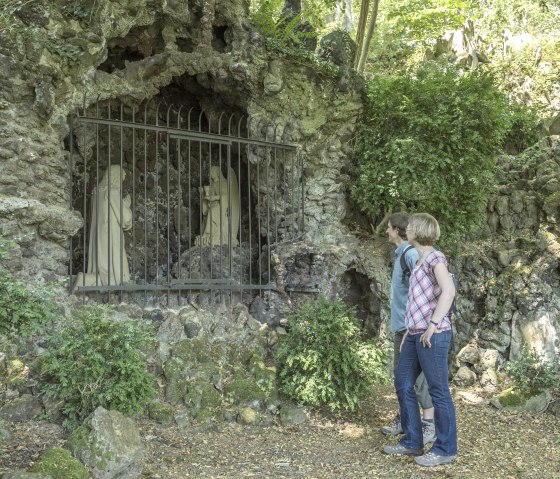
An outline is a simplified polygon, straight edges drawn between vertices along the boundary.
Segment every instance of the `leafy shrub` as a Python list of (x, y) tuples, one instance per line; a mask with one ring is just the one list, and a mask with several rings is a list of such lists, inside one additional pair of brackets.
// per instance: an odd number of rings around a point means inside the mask
[(382, 377), (380, 371), (386, 368), (386, 354), (373, 343), (366, 344), (361, 341), (361, 336), (354, 310), (341, 301), (331, 302), (321, 297), (317, 302), (308, 302), (292, 314), (289, 319), (289, 331), (279, 348), (277, 358), (280, 364), (279, 377), (282, 391), (291, 398), (303, 404), (314, 406), (327, 405), (331, 410), (346, 409), (354, 410), (359, 404), (361, 395), (369, 384)]
[(495, 165), (494, 157), (501, 147), (508, 125), (508, 105), (505, 96), (497, 90), (491, 77), (478, 72), (462, 75), (452, 70), (443, 71), (433, 66), (426, 66), (414, 75), (404, 74), (376, 78), (369, 86), (368, 100), (356, 147), (358, 162), (358, 178), (352, 189), (352, 195), (360, 207), (377, 224), (387, 212), (403, 209), (410, 211), (428, 211), (439, 220), (442, 228), (442, 239), (451, 243), (476, 231), (484, 218), (487, 195), (492, 190)]
[(260, 2), (259, 6), (250, 16), (251, 21), (261, 32), (267, 39), (272, 39), (281, 45), (300, 45), (305, 39), (315, 37), (315, 33), (302, 31), (298, 28), (302, 22), (302, 18), (301, 14), (282, 18), (278, 3), (270, 0), (265, 0)]
[(105, 318), (103, 308), (85, 308), (75, 311), (75, 322), (66, 325), (59, 335), (51, 336), (41, 370), (42, 375), (48, 382), (44, 387), (45, 394), (65, 401), (63, 412), (68, 418), (66, 425), (73, 426), (76, 422), (84, 419), (99, 406), (125, 413), (130, 413), (140, 410), (146, 401), (152, 397), (155, 392), (153, 384), (154, 378), (146, 370), (146, 366), (139, 352), (139, 347), (147, 338), (146, 334), (131, 322), (115, 322)]
[(7, 271), (0, 267), (0, 335), (25, 338), (37, 333), (44, 331), (46, 323), (54, 317), (56, 305), (51, 302), (52, 293), (45, 287), (29, 289), (22, 283), (16, 279)]
[(514, 388), (518, 390), (524, 395), (528, 397), (538, 394), (546, 390), (551, 390), (560, 389), (560, 369), (558, 364), (546, 361), (539, 355), (535, 349), (530, 349), (526, 343), (523, 348), (519, 359), (508, 362), (505, 366), (505, 371), (510, 375), (514, 382)]
[(509, 128), (505, 136), (504, 144), (507, 151), (512, 154), (517, 154), (534, 145), (539, 140), (538, 127), (539, 118), (535, 112), (523, 104), (512, 104), (509, 114)]

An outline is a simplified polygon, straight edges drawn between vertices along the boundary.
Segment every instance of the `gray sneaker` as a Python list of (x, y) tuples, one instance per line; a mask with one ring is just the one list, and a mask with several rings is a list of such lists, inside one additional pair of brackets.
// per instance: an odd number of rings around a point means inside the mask
[(398, 435), (403, 433), (403, 429), (402, 428), (400, 419), (400, 415), (397, 415), (390, 424), (389, 424), (385, 426), (380, 429), (383, 434), (388, 435)]
[(402, 455), (421, 456), (423, 453), (423, 449), (408, 448), (399, 443), (399, 444), (391, 446), (385, 446), (383, 450), (386, 454), (393, 455)]
[(423, 443), (426, 444), (435, 442), (436, 438), (435, 428), (435, 424), (433, 422), (429, 422), (422, 420)]
[(414, 459), (414, 462), (418, 465), (426, 467), (431, 467), (450, 464), (456, 459), (456, 455), (446, 456), (438, 455), (430, 451), (427, 453)]

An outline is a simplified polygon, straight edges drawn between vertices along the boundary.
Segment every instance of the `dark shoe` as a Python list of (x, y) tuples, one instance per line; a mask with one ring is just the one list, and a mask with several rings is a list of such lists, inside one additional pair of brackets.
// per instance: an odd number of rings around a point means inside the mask
[(446, 456), (438, 455), (430, 451), (427, 453), (414, 459), (414, 462), (418, 465), (426, 467), (431, 467), (450, 464), (456, 459), (456, 455)]
[(435, 425), (433, 422), (429, 422), (422, 420), (422, 424), (423, 440), (424, 445), (428, 443), (432, 443), (436, 441)]
[(381, 428), (381, 432), (386, 435), (398, 435), (403, 433), (403, 430), (401, 424), (400, 417), (401, 416), (397, 415), (390, 424), (387, 425)]
[(408, 448), (400, 444), (392, 446), (385, 446), (383, 450), (386, 454), (393, 455), (402, 455), (421, 456), (423, 453), (423, 449)]

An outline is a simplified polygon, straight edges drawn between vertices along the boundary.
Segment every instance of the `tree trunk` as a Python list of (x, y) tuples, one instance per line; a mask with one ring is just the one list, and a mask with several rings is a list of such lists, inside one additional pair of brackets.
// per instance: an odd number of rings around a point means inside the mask
[(379, 4), (379, 0), (374, 0), (372, 11), (370, 17), (370, 21), (367, 34), (363, 48), (361, 52), (360, 58), (357, 69), (359, 72), (363, 72), (368, 53), (369, 48), (374, 31), (376, 23), (377, 16)]
[(354, 67), (357, 69), (361, 55), (364, 37), (365, 30), (365, 26), (366, 26), (370, 0), (362, 0), (359, 21), (357, 29), (356, 38), (356, 50), (354, 62)]

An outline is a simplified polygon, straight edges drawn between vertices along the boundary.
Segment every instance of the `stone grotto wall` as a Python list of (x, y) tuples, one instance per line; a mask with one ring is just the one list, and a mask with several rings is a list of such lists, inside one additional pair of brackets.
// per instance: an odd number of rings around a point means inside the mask
[(499, 178), (496, 192), (488, 205), (487, 239), (466, 245), (464, 254), (460, 259), (458, 314), (455, 322), (457, 332), (455, 344), (457, 376), (457, 384), (473, 384), (476, 380), (491, 389), (497, 386), (496, 368), (506, 360), (518, 358), (524, 343), (548, 360), (557, 360), (560, 352), (560, 260), (559, 224), (560, 202), (560, 139), (549, 137), (517, 157), (507, 155), (498, 161)]
[[(15, 239), (18, 247), (6, 265), (21, 277), (38, 281), (67, 280), (71, 238), (79, 238), (83, 227), (83, 214), (71, 200), (71, 184), (69, 175), (70, 127), (77, 108), (110, 101), (131, 106), (162, 103), (192, 106), (213, 119), (223, 111), (267, 120), (263, 124), (276, 124), (277, 139), (299, 144), (305, 167), (292, 173), (304, 180), (305, 230), (299, 233), (297, 242), (263, 237), (262, 257), (271, 255), (273, 290), (247, 301), (251, 316), (276, 329), (292, 307), (322, 293), (356, 305), (364, 328), (370, 335), (387, 330), (390, 246), (384, 238), (356, 237), (345, 224), (353, 214), (346, 191), (354, 130), (362, 106), (361, 83), (349, 74), (342, 58), (338, 75), (266, 51), (266, 40), (248, 24), (248, 4), (245, 0), (176, 2), (121, 0), (95, 2), (89, 15), (78, 19), (62, 12), (62, 5), (43, 10), (39, 4), (28, 4), (20, 13), (51, 41), (51, 45), (32, 42), (22, 36), (12, 45), (0, 45), (0, 234)], [(502, 159), (503, 176), (488, 209), (487, 240), (469, 244), (459, 261), (460, 281), (455, 348), (458, 355), (455, 371), (462, 367), (468, 381), (480, 379), (485, 367), (478, 365), (485, 356), (495, 358), (493, 365), (518, 354), (521, 343), (528, 338), (549, 357), (558, 352), (558, 293), (559, 149), (557, 139), (520, 157)], [(62, 41), (81, 54), (79, 62), (52, 47)], [(262, 158), (246, 150), (245, 162), (262, 169)], [(460, 354), (465, 346), (474, 347), (477, 354)], [(185, 214), (177, 202), (177, 214)], [(254, 208), (263, 215), (262, 204)]]
[[(221, 112), (266, 120), (254, 125), (275, 125), (276, 140), (300, 145), (299, 153), (304, 159), (304, 170), (285, 164), (283, 169), (305, 184), (305, 231), (298, 232), (300, 244), (283, 241), (282, 237), (270, 238), (262, 231), (263, 254), (273, 257), (273, 280), (279, 284), (278, 290), (258, 299), (252, 309), (263, 321), (277, 325), (280, 317), (292, 304), (291, 292), (283, 289), (283, 284), (298, 288), (299, 300), (311, 297), (310, 287), (335, 296), (368, 297), (363, 316), (373, 329), (380, 323), (380, 306), (373, 273), (361, 264), (361, 248), (342, 222), (348, 212), (344, 171), (351, 157), (351, 139), (361, 107), (361, 84), (343, 67), (344, 57), (336, 53), (340, 73), (325, 72), (266, 52), (265, 39), (248, 24), (248, 4), (245, 0), (176, 2), (118, 0), (114, 2), (95, 2), (87, 15), (70, 15), (62, 2), (46, 9), (34, 4), (26, 5), (18, 14), (50, 42), (41, 43), (22, 36), (12, 45), (1, 45), (0, 157), (4, 174), (0, 178), (0, 233), (15, 240), (18, 246), (7, 266), (21, 277), (41, 281), (59, 280), (64, 284), (69, 268), (70, 239), (78, 267), (84, 256), (79, 242), (84, 226), (80, 187), (80, 166), (92, 151), (92, 131), (86, 144), (75, 143), (81, 132), (79, 125), (71, 136), (70, 125), (75, 122), (77, 109), (123, 103), (127, 108), (171, 103), (202, 111), (207, 118), (217, 118)], [(322, 257), (325, 265), (313, 274), (323, 278), (313, 286), (308, 280), (294, 279), (295, 272), (285, 268), (300, 261), (295, 254), (302, 249)], [(264, 171), (263, 159), (249, 150), (244, 152), (246, 162)], [(186, 214), (178, 198), (172, 215)], [(255, 212), (263, 217), (265, 208), (255, 204)], [(270, 203), (270, 191), (260, 191), (264, 199)], [(63, 44), (68, 48), (62, 56), (56, 46)], [(253, 131), (258, 136), (269, 136), (269, 131)], [(151, 179), (151, 184), (166, 181), (162, 177)], [(71, 142), (75, 148), (74, 157), (69, 158)], [(69, 160), (74, 167), (70, 181)], [(334, 55), (323, 48), (324, 57)], [(365, 318), (372, 310), (376, 317)], [(194, 236), (193, 230), (183, 234)]]

